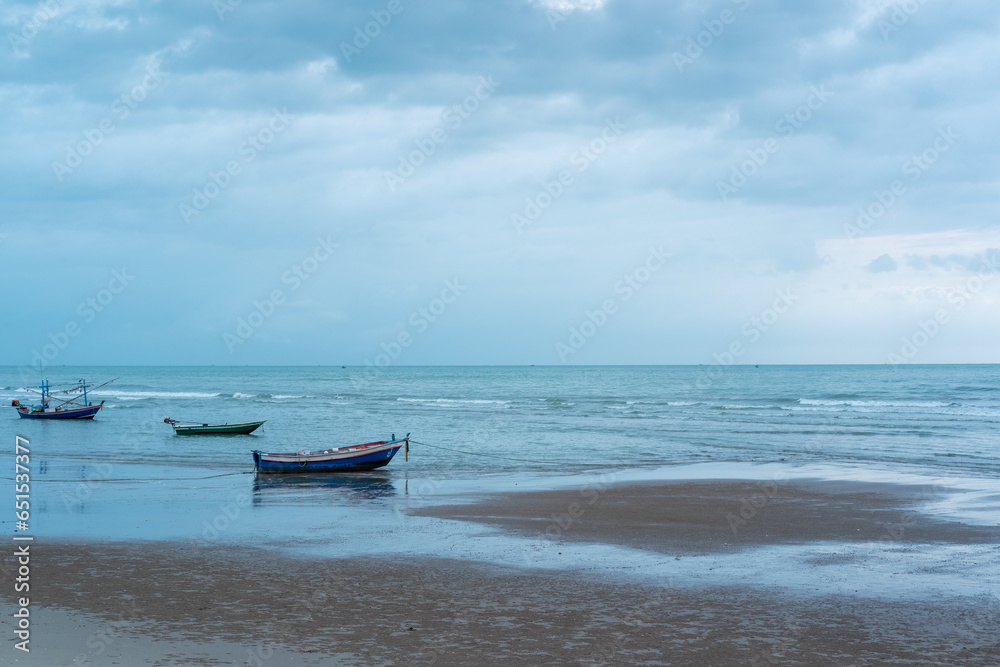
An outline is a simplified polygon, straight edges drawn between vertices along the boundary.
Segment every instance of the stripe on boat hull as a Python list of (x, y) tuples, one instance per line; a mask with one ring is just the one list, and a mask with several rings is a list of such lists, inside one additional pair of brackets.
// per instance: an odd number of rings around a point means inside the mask
[(393, 444), (360, 452), (352, 452), (306, 455), (253, 453), (255, 467), (259, 473), (287, 473), (371, 470), (387, 465), (404, 444)]
[(91, 419), (102, 409), (103, 401), (101, 405), (72, 410), (64, 410), (56, 412), (49, 412), (33, 413), (27, 410), (17, 409), (19, 417), (26, 419)]

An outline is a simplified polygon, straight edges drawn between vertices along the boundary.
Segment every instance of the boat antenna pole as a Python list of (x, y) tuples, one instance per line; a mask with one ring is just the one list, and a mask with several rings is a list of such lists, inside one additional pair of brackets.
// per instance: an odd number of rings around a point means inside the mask
[(43, 368), (43, 363), (41, 359), (39, 359), (40, 383), (40, 388), (42, 391), (42, 402), (43, 411), (46, 406), (47, 408), (46, 393), (46, 385), (44, 377)]
[[(93, 387), (92, 390), (96, 390), (101, 388), (119, 379), (120, 378), (116, 377), (101, 384)], [(86, 384), (82, 379), (80, 383), (83, 383), (84, 393), (84, 399), (85, 405), (87, 405)]]

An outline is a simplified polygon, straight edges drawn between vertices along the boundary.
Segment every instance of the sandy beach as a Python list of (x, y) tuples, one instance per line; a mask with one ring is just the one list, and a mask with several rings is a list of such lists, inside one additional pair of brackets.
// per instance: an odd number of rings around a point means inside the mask
[(690, 554), (737, 551), (746, 547), (827, 541), (852, 542), (995, 544), (1000, 536), (998, 527), (969, 525), (922, 515), (920, 504), (950, 492), (930, 486), (833, 481), (764, 481), (689, 481), (604, 485), (598, 483), (569, 491), (549, 491), (499, 495), (473, 505), (440, 506), (419, 510), (416, 514), (498, 525), (529, 537), (613, 544), (670, 554)]
[[(917, 487), (813, 482), (769, 483), (699, 481), (615, 486), (486, 496), (477, 504), (428, 507), (410, 513), (482, 524), (485, 529), (543, 538), (549, 548), (570, 551), (577, 544), (602, 543), (656, 555), (665, 562), (694, 564), (698, 579), (636, 577), (625, 556), (620, 570), (539, 569), (444, 557), (451, 547), (443, 532), (438, 557), (294, 558), (279, 550), (195, 542), (36, 543), (32, 569), (33, 650), (14, 664), (170, 665), (491, 664), (856, 665), (865, 664), (992, 665), (1000, 651), (1000, 607), (991, 582), (979, 592), (915, 594), (912, 585), (897, 595), (871, 594), (865, 586), (879, 578), (864, 554), (960, 547), (994, 548), (1000, 540), (1000, 529), (933, 518), (917, 511), (929, 491)], [(826, 547), (864, 545), (829, 559), (788, 560), (787, 586), (767, 586), (713, 569), (708, 554), (755, 560), (763, 550), (791, 545)], [(968, 559), (959, 552), (930, 564), (914, 556), (905, 577), (962, 575)], [(834, 566), (855, 573), (835, 594), (800, 584)], [(755, 503), (757, 512), (732, 529), (731, 518)], [(12, 608), (11, 586), (4, 586), (4, 606)]]

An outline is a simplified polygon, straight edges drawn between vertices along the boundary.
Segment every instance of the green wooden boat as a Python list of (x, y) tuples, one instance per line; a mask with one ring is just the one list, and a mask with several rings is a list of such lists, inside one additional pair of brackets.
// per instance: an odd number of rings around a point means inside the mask
[(171, 424), (176, 435), (244, 435), (249, 434), (264, 424), (266, 420), (232, 424), (212, 424), (192, 422), (182, 422), (168, 418), (163, 419), (165, 423)]

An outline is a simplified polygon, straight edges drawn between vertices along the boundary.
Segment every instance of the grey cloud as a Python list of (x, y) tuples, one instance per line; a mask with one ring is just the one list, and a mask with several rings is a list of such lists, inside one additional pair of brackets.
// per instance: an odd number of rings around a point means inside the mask
[(898, 267), (897, 263), (889, 254), (883, 254), (871, 262), (867, 266), (867, 270), (874, 273), (887, 272), (896, 271)]
[(946, 255), (933, 254), (929, 255), (907, 255), (904, 259), (908, 266), (919, 271), (934, 269), (955, 270), (973, 272), (979, 271), (997, 264), (1000, 259), (1000, 250), (989, 247), (986, 251), (972, 255), (954, 253)]

